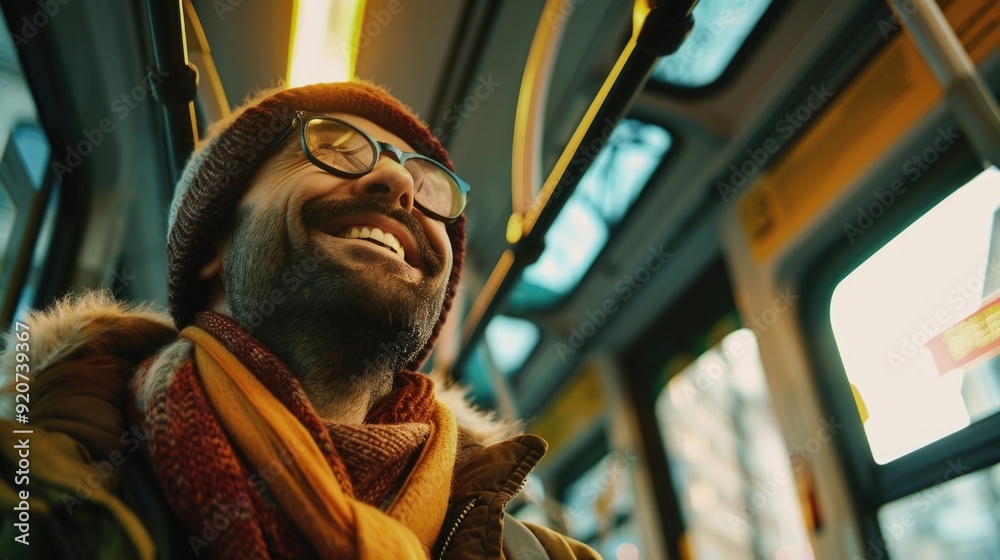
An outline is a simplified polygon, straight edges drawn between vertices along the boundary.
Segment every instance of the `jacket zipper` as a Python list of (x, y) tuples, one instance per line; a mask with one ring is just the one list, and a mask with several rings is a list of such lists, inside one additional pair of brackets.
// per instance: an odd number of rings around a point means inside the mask
[(528, 481), (528, 474), (523, 479), (516, 490), (511, 494), (511, 498), (504, 501), (503, 505), (503, 509), (505, 510), (511, 499), (515, 498), (522, 492)]
[[(459, 527), (473, 507), (478, 503), (479, 499), (477, 496), (471, 500), (463, 509), (452, 526), (443, 544), (438, 559), (443, 560), (452, 539)], [(528, 481), (527, 474), (520, 483), (515, 492), (513, 492), (512, 497), (516, 497), (523, 489), (526, 485)], [(501, 510), (505, 510), (510, 500), (509, 499), (503, 502)]]
[(461, 524), (473, 508), (478, 503), (479, 499), (478, 497), (472, 499), (463, 509), (450, 529), (444, 542), (439, 556), (439, 560), (443, 560), (451, 541)]

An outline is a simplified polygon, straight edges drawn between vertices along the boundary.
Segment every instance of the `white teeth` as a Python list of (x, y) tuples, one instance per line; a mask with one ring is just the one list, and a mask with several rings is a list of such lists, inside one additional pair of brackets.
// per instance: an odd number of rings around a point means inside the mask
[(405, 260), (405, 252), (400, 241), (395, 236), (390, 233), (384, 232), (379, 228), (366, 226), (359, 229), (359, 227), (354, 227), (341, 233), (341, 237), (349, 239), (372, 239), (394, 250), (400, 258)]

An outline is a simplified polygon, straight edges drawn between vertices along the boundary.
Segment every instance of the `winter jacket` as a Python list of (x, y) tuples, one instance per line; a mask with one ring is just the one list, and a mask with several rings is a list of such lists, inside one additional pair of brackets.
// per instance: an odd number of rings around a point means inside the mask
[[(168, 317), (140, 308), (127, 307), (100, 295), (90, 295), (81, 299), (64, 301), (48, 312), (33, 314), (28, 321), (28, 347), (20, 346), (31, 365), (26, 424), (0, 420), (0, 507), (4, 513), (0, 534), (0, 554), (14, 558), (196, 558), (189, 539), (192, 535), (180, 523), (162, 495), (160, 487), (141, 449), (141, 432), (130, 431), (126, 413), (127, 384), (137, 365), (177, 337)], [(546, 443), (535, 435), (519, 435), (505, 439), (504, 430), (467, 406), (456, 390), (440, 390), (437, 397), (452, 408), (460, 425), (460, 441), (448, 511), (431, 557), (437, 559), (585, 559), (600, 558), (592, 549), (543, 527), (520, 522), (504, 513), (508, 502), (519, 493), (529, 473), (545, 453)], [(0, 364), (0, 373), (14, 372), (18, 352), (11, 331)], [(13, 417), (13, 409), (2, 416)]]

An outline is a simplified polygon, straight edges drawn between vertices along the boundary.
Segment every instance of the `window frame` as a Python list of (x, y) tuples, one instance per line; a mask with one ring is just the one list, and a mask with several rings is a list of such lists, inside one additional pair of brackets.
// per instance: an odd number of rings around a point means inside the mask
[[(1000, 464), (1000, 411), (981, 419), (960, 430), (883, 465), (875, 462), (833, 333), (830, 308), (836, 286), (860, 265), (944, 199), (964, 186), (983, 170), (963, 138), (915, 183), (907, 187), (907, 197), (902, 197), (853, 244), (848, 246), (839, 235), (809, 256), (797, 283), (801, 288), (803, 304), (798, 314), (811, 374), (818, 390), (817, 396), (824, 411), (841, 419), (845, 425), (844, 436), (835, 439), (840, 465), (851, 490), (856, 517), (865, 543), (885, 537), (878, 520), (879, 509), (886, 504), (940, 484), (949, 460), (959, 460), (970, 469), (954, 478)], [(903, 178), (900, 166), (896, 164), (893, 179)], [(927, 133), (907, 140), (926, 140)]]
[(640, 442), (645, 452), (648, 471), (659, 474), (651, 480), (667, 556), (671, 558), (683, 557), (684, 542), (689, 538), (687, 523), (682, 510), (682, 493), (674, 485), (669, 451), (666, 447), (656, 412), (656, 402), (660, 391), (666, 388), (670, 378), (664, 375), (664, 369), (673, 357), (708, 348), (707, 335), (724, 320), (731, 317), (735, 330), (742, 326), (733, 296), (734, 292), (724, 257), (720, 252), (688, 284), (684, 291), (685, 295), (670, 302), (653, 324), (628, 347), (619, 354), (623, 370), (629, 373), (625, 378), (625, 387), (629, 394), (629, 400), (634, 403)]
[[(46, 26), (27, 44), (16, 50), (21, 71), (35, 103), (37, 114), (37, 123), (45, 133), (50, 145), (50, 162), (65, 150), (64, 146), (73, 146), (80, 140), (81, 120), (69, 93), (74, 90), (67, 77), (59, 51), (53, 26)], [(92, 162), (86, 159), (73, 172), (59, 179), (55, 178), (49, 168), (43, 181), (52, 181), (49, 197), (58, 189), (54, 227), (48, 251), (41, 265), (40, 281), (32, 300), (25, 303), (37, 309), (51, 304), (72, 288), (72, 280), (88, 216), (86, 211), (91, 199), (87, 175)], [(4, 17), (9, 30), (24, 17), (30, 18), (38, 8), (32, 3), (3, 2), (0, 17)], [(17, 286), (18, 295), (23, 292), (23, 284)]]

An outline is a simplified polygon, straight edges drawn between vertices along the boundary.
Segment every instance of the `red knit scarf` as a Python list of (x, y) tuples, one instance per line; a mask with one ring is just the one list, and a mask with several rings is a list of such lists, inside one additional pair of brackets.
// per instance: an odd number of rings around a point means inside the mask
[[(316, 556), (301, 535), (268, 496), (267, 485), (274, 475), (265, 468), (249, 470), (218, 422), (202, 388), (194, 360), (189, 352), (185, 360), (148, 360), (136, 375), (134, 418), (148, 432), (147, 450), (168, 502), (191, 532), (189, 543), (197, 555), (221, 558), (299, 558)], [(327, 424), (318, 417), (297, 380), (278, 359), (228, 317), (212, 312), (200, 314), (195, 324), (221, 342), (304, 425), (324, 455), (345, 494), (378, 506), (388, 501), (406, 476), (406, 467), (427, 436), (434, 401), (433, 382), (425, 375), (404, 371), (397, 374), (393, 392), (368, 412), (364, 426), (355, 427)], [(387, 426), (398, 424), (398, 435)]]

